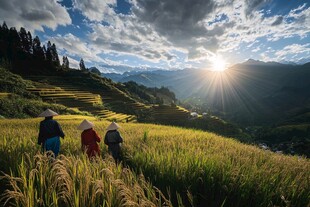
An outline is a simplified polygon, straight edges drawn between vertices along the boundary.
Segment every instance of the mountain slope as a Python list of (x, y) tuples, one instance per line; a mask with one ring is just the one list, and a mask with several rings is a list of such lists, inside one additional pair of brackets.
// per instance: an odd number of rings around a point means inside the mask
[(175, 92), (177, 98), (189, 106), (193, 106), (197, 110), (204, 111), (211, 110), (215, 114), (233, 121), (247, 125), (260, 124), (268, 124), (283, 119), (287, 116), (287, 112), (293, 110), (309, 105), (310, 77), (310, 63), (302, 65), (292, 65), (273, 62), (264, 62), (251, 59), (241, 64), (237, 64), (222, 73), (201, 70), (187, 69), (175, 71), (159, 71), (147, 72), (131, 75), (128, 72), (121, 81), (126, 81), (131, 80), (148, 86), (155, 85), (162, 85)]

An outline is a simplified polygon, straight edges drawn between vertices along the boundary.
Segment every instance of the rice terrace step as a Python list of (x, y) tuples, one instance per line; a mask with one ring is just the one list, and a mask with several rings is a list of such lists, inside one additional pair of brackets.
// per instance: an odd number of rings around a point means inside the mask
[[(99, 94), (89, 92), (73, 86), (67, 83), (56, 85), (48, 84), (46, 80), (59, 79), (59, 77), (39, 76), (31, 76), (26, 79), (32, 80), (34, 87), (27, 88), (28, 91), (38, 95), (42, 98), (43, 102), (44, 101), (61, 104), (69, 107), (78, 109), (82, 111), (87, 111), (100, 118), (111, 121), (124, 122), (136, 122), (136, 116), (122, 113), (117, 113), (107, 109), (103, 110), (98, 110), (97, 107), (104, 107), (103, 103), (106, 102), (113, 103), (115, 100), (111, 97), (103, 97)], [(36, 82), (41, 81), (43, 82)]]

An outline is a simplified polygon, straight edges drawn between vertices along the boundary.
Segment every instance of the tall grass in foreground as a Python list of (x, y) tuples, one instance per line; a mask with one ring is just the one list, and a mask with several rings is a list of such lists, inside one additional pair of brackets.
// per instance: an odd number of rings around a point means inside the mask
[(153, 188), (150, 184), (145, 181), (143, 175), (137, 176), (127, 168), (124, 168), (120, 165), (116, 166), (113, 160), (105, 159), (104, 161), (97, 159), (91, 163), (85, 155), (78, 158), (71, 156), (67, 157), (63, 155), (56, 159), (39, 154), (32, 157), (25, 153), (19, 166), (16, 177), (6, 174), (0, 177), (11, 187), (4, 192), (1, 198), (5, 205), (10, 206), (27, 206), (31, 207), (40, 206), (95, 206), (93, 207), (104, 206), (112, 207), (119, 206), (143, 206), (147, 207), (154, 206), (171, 206), (170, 202), (163, 197), (159, 190)]
[[(64, 156), (52, 163), (47, 162), (46, 158), (36, 153), (40, 150), (36, 143), (37, 132), (40, 119), (29, 119), (25, 120), (0, 120), (0, 169), (10, 175), (4, 178), (16, 182), (21, 192), (16, 187), (16, 198), (24, 198), (19, 201), (21, 205), (26, 198), (39, 204), (43, 199), (36, 200), (27, 193), (30, 189), (36, 195), (55, 197), (51, 202), (72, 203), (67, 206), (82, 206), (83, 202), (94, 202), (86, 206), (99, 206), (95, 204), (118, 206), (121, 205), (130, 206), (130, 203), (122, 203), (123, 191), (118, 190), (115, 180), (121, 181), (131, 193), (127, 198), (140, 207), (142, 201), (138, 200), (134, 188), (139, 185), (144, 192), (143, 202), (152, 202), (155, 206), (170, 205), (165, 199), (160, 200), (160, 193), (140, 179), (136, 174), (142, 172), (147, 179), (164, 192), (168, 189), (176, 205), (182, 199), (188, 207), (191, 202), (195, 206), (310, 206), (310, 161), (304, 158), (280, 155), (251, 146), (245, 145), (231, 139), (223, 138), (211, 133), (157, 125), (143, 124), (122, 124), (121, 133), (125, 140), (123, 144), (125, 163), (137, 172), (127, 174), (127, 169), (115, 166), (107, 161), (90, 163), (80, 151), (80, 131), (75, 129), (81, 120), (73, 120), (61, 119), (60, 122), (66, 135), (66, 139), (62, 141), (61, 152)], [(107, 190), (106, 186), (112, 186), (112, 197), (100, 195), (96, 199), (92, 200), (98, 180), (105, 183), (103, 189)], [(38, 187), (37, 177), (39, 177), (36, 169), (46, 162), (46, 169), (39, 180), (45, 185), (50, 184), (56, 187), (54, 193), (50, 193), (52, 189)], [(95, 121), (97, 131), (103, 136), (108, 123)], [(70, 184), (63, 181), (58, 183), (56, 178), (59, 173), (68, 179)], [(112, 180), (108, 176), (102, 169), (108, 169), (113, 172), (114, 176)], [(103, 143), (101, 143), (102, 154), (105, 155), (107, 150)], [(6, 201), (10, 194), (1, 197)], [(26, 179), (32, 177), (36, 178), (30, 182)], [(106, 199), (108, 203), (101, 202)], [(27, 183), (26, 187), (20, 187)], [(144, 188), (145, 184), (150, 187)], [(31, 182), (36, 182), (33, 186)], [(12, 186), (8, 189), (13, 190)]]
[[(11, 206), (70, 206), (77, 207), (92, 206), (96, 207), (101, 206), (109, 207), (124, 206), (155, 206), (172, 206), (169, 200), (166, 199), (160, 191), (145, 180), (143, 174), (138, 175), (121, 165), (115, 165), (114, 161), (108, 156), (91, 161), (80, 150), (80, 132), (75, 129), (79, 120), (72, 123), (72, 119), (69, 124), (63, 124), (63, 128), (67, 135), (62, 144), (62, 154), (56, 159), (43, 155), (39, 152), (40, 148), (36, 144), (37, 126), (39, 119), (35, 119), (35, 123), (33, 120), (0, 120), (0, 170), (2, 170), (0, 192), (0, 205)], [(107, 151), (103, 149), (103, 155)]]
[(165, 186), (169, 186), (171, 192), (178, 191), (182, 195), (186, 195), (189, 190), (194, 197), (194, 205), (200, 206), (310, 206), (310, 163), (308, 159), (295, 156), (295, 157), (276, 154), (269, 151), (264, 151), (252, 146), (242, 144), (232, 139), (223, 138), (211, 133), (177, 128), (151, 125), (140, 125), (129, 124), (124, 126), (123, 131), (128, 140), (124, 146), (128, 161), (132, 167), (139, 169), (143, 172), (145, 176), (150, 178), (152, 183), (163, 190)]

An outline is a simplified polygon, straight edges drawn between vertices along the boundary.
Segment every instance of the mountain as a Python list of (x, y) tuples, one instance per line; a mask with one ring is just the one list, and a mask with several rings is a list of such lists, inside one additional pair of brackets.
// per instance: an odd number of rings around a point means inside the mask
[(92, 67), (88, 69), (89, 71), (96, 74), (100, 76), (101, 74), (100, 70), (95, 67)]
[(302, 107), (309, 105), (310, 97), (309, 93), (310, 89), (310, 63), (302, 65), (288, 64), (273, 62), (266, 62), (250, 59), (245, 62), (234, 65), (222, 73), (205, 70), (195, 69), (189, 69), (170, 71), (157, 71), (133, 73), (130, 72), (118, 77), (117, 81), (121, 82), (134, 81), (149, 87), (159, 86), (163, 86), (167, 87), (175, 93), (177, 98), (185, 104), (192, 107), (196, 110), (205, 111), (210, 110), (215, 114), (232, 121), (246, 125), (267, 124), (273, 123), (284, 119), (290, 112)]

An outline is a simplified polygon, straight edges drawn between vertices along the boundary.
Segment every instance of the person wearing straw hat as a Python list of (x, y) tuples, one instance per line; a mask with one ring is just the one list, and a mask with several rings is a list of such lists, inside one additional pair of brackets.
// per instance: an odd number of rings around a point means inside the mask
[(105, 136), (104, 142), (107, 146), (108, 144), (108, 150), (114, 159), (116, 163), (120, 161), (120, 152), (121, 150), (120, 143), (124, 142), (123, 141), (123, 139), (117, 129), (121, 127), (117, 124), (118, 123), (112, 122), (107, 128), (107, 132)]
[(93, 123), (87, 120), (83, 120), (81, 124), (78, 127), (79, 130), (83, 130), (81, 137), (82, 150), (86, 152), (89, 158), (95, 157), (96, 156), (100, 156), (100, 149), (98, 144), (101, 140), (100, 136), (98, 135), (94, 129), (93, 130), (94, 125)]
[(42, 146), (42, 150), (45, 151), (52, 151), (53, 153), (56, 158), (60, 150), (60, 137), (64, 138), (65, 136), (64, 132), (62, 131), (61, 127), (57, 121), (53, 120), (53, 116), (59, 115), (55, 112), (49, 109), (48, 109), (38, 115), (40, 116), (38, 117), (45, 117), (45, 119), (44, 120), (40, 122), (40, 125), (38, 139), (38, 144)]

